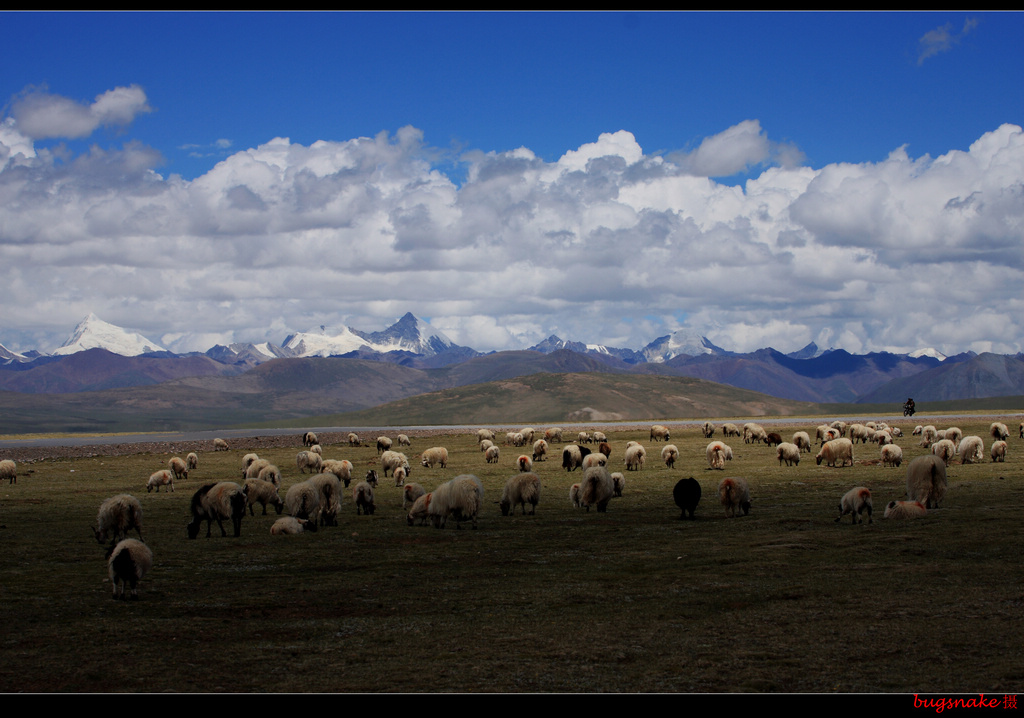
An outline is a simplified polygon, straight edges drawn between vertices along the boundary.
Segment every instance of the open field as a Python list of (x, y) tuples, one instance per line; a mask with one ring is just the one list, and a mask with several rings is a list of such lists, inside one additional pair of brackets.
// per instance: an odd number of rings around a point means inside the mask
[[(502, 517), (496, 503), (522, 449), (501, 446), (501, 462), (487, 465), (472, 434), (413, 437), (411, 479), (429, 490), (463, 472), (482, 479), (487, 493), (479, 530), (407, 526), (399, 489), (381, 476), (374, 516), (358, 516), (347, 492), (338, 526), (295, 537), (270, 537), (273, 515), (244, 518), (241, 537), (186, 539), (190, 495), (204, 482), (239, 479), (242, 450), (200, 453), (199, 468), (173, 492), (145, 493), (146, 479), (170, 458), (162, 453), (43, 460), (19, 465), (18, 483), (0, 485), (0, 595), (6, 616), (0, 663), (0, 691), (420, 691), (957, 692), (1018, 693), (1024, 683), (1024, 605), (1020, 507), (1024, 500), (1024, 440), (1017, 438), (1020, 416), (1007, 416), (1011, 433), (1006, 463), (989, 462), (989, 421), (961, 417), (955, 424), (986, 443), (984, 463), (949, 466), (949, 489), (941, 508), (914, 522), (882, 520), (885, 503), (904, 496), (907, 461), (926, 452), (910, 434), (915, 422), (902, 422), (903, 468), (882, 468), (877, 445), (856, 445), (854, 467), (826, 468), (807, 453), (797, 467), (778, 466), (774, 448), (727, 438), (736, 455), (723, 472), (707, 469), (704, 438), (691, 426), (671, 436), (683, 458), (669, 471), (646, 430), (611, 432), (611, 470), (626, 473), (626, 490), (603, 514), (572, 508), (568, 489), (582, 474), (561, 469), (559, 442), (547, 461), (534, 464), (544, 486), (536, 516)], [(101, 500), (123, 491), (135, 495), (143, 504), (144, 538), (155, 554), (155, 568), (141, 581), (137, 602), (111, 601), (102, 549), (89, 532)], [(727, 519), (717, 501), (716, 486), (725, 475), (748, 478), (753, 504), (750, 516)], [(874, 492), (874, 524), (834, 523), (839, 496), (859, 484)], [(704, 491), (695, 522), (681, 521), (671, 491), (679, 477), (698, 478)], [(297, 432), (293, 445), (259, 451), (285, 474), (280, 494), (303, 477), (295, 470), (295, 454), (302, 449)], [(324, 445), (324, 457), (350, 459), (361, 477), (376, 461), (376, 450)], [(624, 472), (624, 443), (638, 439), (649, 451), (643, 471)], [(420, 467), (416, 455), (435, 444), (449, 448), (448, 469)], [(813, 434), (817, 420), (777, 426), (786, 441), (798, 429)]]

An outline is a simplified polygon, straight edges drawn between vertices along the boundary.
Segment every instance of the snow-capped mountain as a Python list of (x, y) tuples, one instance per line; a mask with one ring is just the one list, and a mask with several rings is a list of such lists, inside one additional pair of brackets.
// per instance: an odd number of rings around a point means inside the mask
[(31, 358), (22, 354), (9, 350), (0, 343), (0, 363), (15, 362), (21, 363), (31, 361)]
[(704, 354), (727, 355), (731, 353), (714, 344), (696, 331), (689, 329), (682, 329), (654, 340), (640, 351), (647, 362), (656, 363), (662, 363), (680, 355), (697, 356)]
[(76, 327), (64, 344), (53, 352), (54, 355), (67, 355), (95, 348), (101, 348), (123, 356), (135, 356), (146, 353), (167, 351), (163, 347), (140, 334), (131, 332), (101, 320), (94, 313), (90, 313)]
[(359, 350), (366, 350), (382, 353), (402, 351), (429, 356), (435, 355), (457, 346), (448, 337), (411, 313), (407, 313), (387, 329), (376, 332), (364, 332), (348, 327), (333, 330), (321, 325), (318, 329), (290, 335), (283, 344), (284, 348), (293, 351), (295, 356), (336, 356)]
[(299, 332), (288, 336), (282, 346), (292, 352), (294, 356), (304, 357), (341, 355), (369, 346), (367, 342), (349, 328), (329, 329), (322, 324), (320, 327), (304, 332)]
[(245, 343), (233, 343), (229, 345), (217, 345), (204, 352), (206, 356), (223, 363), (255, 365), (271, 359), (295, 356), (292, 351), (268, 342), (259, 344)]
[(928, 347), (926, 348), (920, 349), (910, 353), (909, 355), (911, 358), (928, 357), (933, 357), (941, 361), (943, 361), (948, 357), (932, 347)]

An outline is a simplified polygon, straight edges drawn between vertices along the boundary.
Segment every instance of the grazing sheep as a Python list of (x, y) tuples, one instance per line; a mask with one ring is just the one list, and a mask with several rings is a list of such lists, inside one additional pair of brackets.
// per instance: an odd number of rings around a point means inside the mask
[(946, 466), (940, 458), (930, 454), (917, 457), (908, 464), (907, 477), (907, 495), (909, 500), (922, 503), (925, 508), (936, 508), (944, 496), (947, 486)]
[(493, 441), (495, 438), (495, 433), (488, 429), (479, 429), (477, 433), (478, 443), (488, 440)]
[(395, 486), (399, 487), (403, 486), (407, 478), (407, 473), (404, 467), (400, 466), (394, 469), (393, 473), (393, 477), (395, 481)]
[(1008, 428), (1005, 423), (995, 422), (990, 425), (990, 433), (993, 438), (997, 440), (1004, 440), (1008, 438), (1009, 434)]
[(296, 518), (309, 520), (315, 524), (319, 523), (320, 514), (322, 509), (321, 504), (322, 495), (319, 488), (310, 482), (310, 479), (292, 485), (285, 494), (285, 507), (289, 514)]
[(333, 460), (329, 459), (322, 462), (322, 471), (326, 473), (331, 473), (338, 477), (343, 483), (346, 489), (351, 481), (354, 467), (351, 461), (347, 460)]
[(399, 434), (397, 437), (398, 442), (400, 447), (404, 446), (408, 447), (411, 446), (411, 441), (409, 437), (405, 434)]
[(268, 482), (279, 488), (281, 484), (281, 474), (279, 469), (275, 465), (269, 464), (260, 469), (258, 473), (255, 477)]
[(16, 483), (17, 474), (15, 461), (11, 460), (2, 460), (0, 463), (0, 481), (6, 479), (11, 484)]
[(591, 442), (592, 438), (590, 432), (582, 431), (578, 433), (577, 439), (577, 443), (582, 444)]
[(493, 441), (489, 440), (484, 440), (479, 443), (479, 449), (481, 453), (486, 453), (487, 449), (495, 445)]
[(847, 425), (846, 423), (840, 420), (836, 420), (831, 423), (829, 427), (837, 429), (839, 435), (835, 438), (840, 438), (845, 437)]
[(941, 458), (947, 467), (957, 453), (957, 447), (950, 439), (943, 439), (932, 444), (931, 449), (932, 454)]
[(595, 443), (607, 442), (607, 437), (603, 432), (599, 431), (594, 431), (591, 435), (591, 440)]
[(754, 443), (767, 442), (768, 438), (767, 432), (758, 424), (751, 422), (749, 422), (745, 424), (744, 423), (743, 432), (744, 443)]
[[(547, 453), (548, 443), (545, 439), (538, 439), (533, 446), (533, 450), (532, 461), (544, 461)], [(561, 432), (559, 431), (559, 437)]]
[(499, 504), (503, 516), (514, 515), (516, 506), (521, 504), (523, 515), (526, 515), (525, 507), (528, 502), (531, 506), (530, 515), (534, 515), (539, 498), (541, 486), (540, 478), (534, 473), (521, 473), (508, 479), (503, 490)]
[(562, 467), (571, 472), (582, 465), (583, 456), (580, 447), (574, 444), (563, 447), (562, 458)]
[(213, 439), (214, 451), (226, 451), (230, 449), (226, 441), (220, 438)]
[(928, 425), (923, 427), (921, 435), (922, 438), (919, 444), (921, 447), (928, 448), (938, 439), (936, 426)]
[(198, 457), (196, 453), (190, 452), (186, 457), (186, 467), (189, 471), (198, 469)]
[(917, 425), (912, 432), (912, 435), (915, 436), (922, 435), (923, 431), (923, 426), (921, 425)]
[(673, 444), (668, 444), (662, 448), (661, 456), (664, 462), (669, 469), (674, 469), (674, 463), (679, 459), (679, 449)]
[(626, 481), (624, 475), (620, 472), (613, 472), (611, 476), (614, 488), (613, 493), (614, 497), (621, 497), (625, 486)]
[(650, 432), (650, 441), (668, 441), (670, 438), (670, 432), (668, 428), (662, 425), (652, 425)]
[(874, 436), (874, 441), (881, 446), (892, 444), (894, 440), (890, 432), (886, 428), (881, 430), (877, 430)]
[(599, 445), (598, 452), (603, 454), (610, 459), (611, 457), (611, 448), (610, 444), (606, 441), (602, 441)]
[(614, 482), (606, 468), (598, 466), (589, 468), (584, 471), (583, 479), (580, 483), (580, 502), (582, 506), (586, 507), (588, 512), (591, 505), (595, 505), (598, 512), (605, 512), (609, 502), (614, 495)]
[(125, 590), (126, 586), (130, 587), (130, 597), (134, 600), (138, 598), (137, 589), (137, 584), (153, 566), (153, 554), (149, 547), (139, 540), (126, 538), (113, 546), (108, 554), (108, 574), (112, 589), (112, 596), (114, 600), (125, 599)]
[(701, 497), (701, 487), (698, 481), (691, 477), (690, 478), (682, 479), (677, 482), (673, 490), (673, 497), (676, 504), (681, 510), (680, 520), (686, 518), (688, 513), (690, 521), (695, 519), (694, 513)]
[(492, 445), (486, 450), (485, 455), (485, 459), (487, 463), (491, 463), (495, 464), (498, 463), (500, 456), (500, 450), (498, 446)]
[(636, 444), (626, 449), (624, 462), (628, 471), (641, 470), (646, 460), (646, 450), (642, 445)]
[(435, 489), (428, 508), (428, 514), (435, 528), (444, 528), (449, 516), (455, 519), (457, 529), (461, 529), (461, 522), (470, 520), (475, 530), (477, 526), (477, 518), (482, 505), (484, 490), (480, 481), (475, 475), (465, 474), (456, 477)]
[(884, 519), (911, 519), (923, 517), (927, 515), (927, 508), (921, 503), (917, 501), (891, 501), (886, 507), (884, 515)]
[(402, 508), (404, 509), (407, 503), (411, 504), (415, 503), (417, 499), (427, 493), (421, 485), (417, 483), (409, 483), (404, 486), (403, 491), (403, 499)]
[(527, 438), (520, 432), (515, 432), (511, 434), (511, 442), (512, 446), (516, 447), (520, 447), (524, 446), (527, 442)]
[(849, 513), (852, 517), (852, 523), (857, 525), (859, 516), (859, 522), (863, 524), (863, 512), (867, 513), (869, 523), (873, 523), (872, 516), (872, 499), (870, 490), (868, 488), (861, 486), (852, 489), (843, 495), (839, 504), (839, 515), (834, 522), (838, 523), (842, 517)]
[(782, 438), (780, 434), (776, 432), (772, 432), (767, 434), (765, 441), (769, 446), (779, 446), (782, 442)]
[(795, 444), (783, 442), (778, 444), (777, 449), (777, 457), (781, 466), (784, 460), (787, 466), (799, 465), (801, 454), (800, 449)]
[(391, 449), (392, 445), (392, 441), (390, 438), (383, 436), (379, 436), (376, 443), (377, 452), (379, 455)]
[(360, 446), (360, 440), (357, 434), (353, 432), (350, 432), (347, 437), (348, 445), (352, 447), (356, 447)]
[(248, 508), (251, 516), (255, 516), (253, 506), (256, 502), (261, 504), (263, 508), (262, 515), (267, 515), (267, 503), (274, 507), (279, 516), (285, 505), (278, 492), (278, 487), (268, 481), (255, 478), (250, 478), (245, 480), (243, 491), (246, 496)]
[(524, 444), (532, 444), (535, 438), (536, 431), (531, 427), (525, 427), (518, 432), (522, 435), (524, 440)]
[(945, 430), (945, 438), (953, 442), (955, 446), (958, 446), (963, 437), (963, 431), (958, 427), (950, 427)]
[(990, 453), (992, 462), (1004, 462), (1007, 448), (1007, 442), (1002, 440), (992, 442)]
[(375, 506), (373, 489), (369, 482), (365, 481), (360, 481), (353, 489), (353, 499), (357, 509), (357, 515), (361, 514), (372, 515), (375, 510)]
[(850, 424), (849, 431), (851, 441), (865, 443), (872, 440), (874, 433), (869, 427), (859, 423)]
[(416, 520), (420, 520), (420, 525), (424, 525), (429, 516), (429, 509), (432, 498), (432, 493), (425, 493), (416, 498), (407, 516), (407, 521), (409, 526), (413, 526)]
[(532, 461), (530, 457), (526, 455), (520, 455), (517, 460), (517, 464), (519, 471), (524, 473), (532, 471)]
[(845, 467), (848, 460), (851, 467), (854, 465), (853, 452), (853, 445), (850, 439), (844, 438), (837, 438), (827, 442), (822, 445), (821, 449), (815, 458), (818, 465), (825, 461), (828, 466), (833, 467), (838, 463), (840, 467)]
[(573, 508), (582, 508), (581, 487), (581, 483), (575, 483), (571, 485), (569, 495)]
[(311, 474), (321, 473), (322, 468), (322, 458), (317, 454), (308, 451), (298, 452), (296, 459), (296, 465), (300, 473), (305, 473), (307, 468)]
[(407, 477), (411, 472), (411, 468), (409, 464), (408, 459), (404, 453), (387, 450), (381, 455), (380, 459), (385, 479), (388, 475), (389, 469), (393, 472), (395, 468), (402, 466), (406, 471)]
[(433, 468), (435, 464), (440, 464), (440, 468), (445, 468), (448, 460), (448, 450), (444, 447), (433, 447), (424, 451), (421, 456), (421, 463), (423, 467)]
[(139, 500), (128, 494), (120, 494), (102, 501), (97, 516), (97, 526), (92, 528), (95, 537), (98, 543), (103, 544), (110, 538), (113, 543), (125, 538), (130, 530), (136, 530), (141, 541), (142, 508)]
[(608, 462), (608, 457), (599, 452), (594, 452), (588, 454), (583, 457), (582, 467), (584, 470), (593, 466), (607, 466)]
[(247, 468), (244, 469), (242, 478), (254, 478), (258, 477), (261, 471), (271, 465), (268, 459), (257, 459), (248, 464)]
[(812, 447), (808, 432), (799, 431), (794, 433), (792, 439), (792, 443), (798, 447), (801, 452), (812, 452)]
[(319, 443), (317, 436), (314, 432), (308, 431), (303, 434), (302, 441), (303, 445), (307, 447), (311, 447)]
[(243, 478), (244, 478), (249, 468), (253, 463), (259, 459), (258, 455), (255, 453), (246, 453), (242, 458), (242, 474)]
[(322, 447), (318, 444), (313, 444), (309, 449), (310, 452), (318, 455), (322, 457)]
[(227, 535), (222, 522), (225, 518), (232, 521), (235, 537), (239, 537), (241, 532), (241, 524), (246, 508), (246, 498), (243, 488), (234, 482), (220, 482), (205, 485), (195, 492), (191, 501), (192, 519), (187, 527), (188, 539), (196, 539), (203, 519), (207, 522), (207, 539), (211, 536), (211, 522), (216, 520), (223, 536)]
[(168, 462), (168, 469), (173, 473), (176, 480), (187, 480), (188, 470), (185, 461), (178, 457), (172, 457)]
[(270, 527), (270, 535), (297, 535), (306, 532), (317, 532), (317, 525), (315, 522), (290, 516), (286, 516), (279, 519)]
[(724, 437), (735, 436), (742, 436), (742, 431), (735, 424), (731, 423), (724, 423), (721, 428)]
[(155, 488), (158, 493), (161, 486), (169, 486), (171, 492), (174, 492), (173, 480), (175, 475), (169, 470), (162, 470), (152, 474), (147, 483), (147, 494)]
[(714, 435), (715, 430), (714, 426), (709, 422), (705, 421), (702, 425), (701, 430), (704, 438), (710, 438)]
[(725, 510), (726, 517), (735, 517), (738, 510), (742, 510), (744, 515), (749, 515), (751, 503), (748, 484), (743, 478), (725, 478), (719, 484), (718, 489), (720, 501)]
[(334, 473), (321, 473), (309, 478), (308, 482), (317, 488), (320, 493), (321, 500), (320, 504), (321, 508), (318, 525), (329, 526), (338, 526), (337, 518), (341, 505), (342, 483)]
[(977, 436), (967, 436), (962, 439), (959, 446), (959, 452), (962, 464), (973, 463), (983, 461), (984, 453), (983, 442), (981, 438)]
[(562, 429), (557, 427), (553, 427), (545, 430), (544, 439), (547, 442), (562, 442)]
[(711, 469), (724, 469), (724, 463), (727, 459), (727, 453), (731, 455), (731, 448), (720, 441), (712, 441), (706, 448), (706, 458)]
[(901, 447), (894, 444), (890, 444), (881, 447), (880, 453), (883, 466), (889, 465), (895, 467), (899, 467), (903, 459), (903, 453)]

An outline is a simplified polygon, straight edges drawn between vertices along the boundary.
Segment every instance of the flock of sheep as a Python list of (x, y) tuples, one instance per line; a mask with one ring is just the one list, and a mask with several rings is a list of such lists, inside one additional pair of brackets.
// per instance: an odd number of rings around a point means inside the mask
[[(234, 536), (240, 536), (243, 517), (259, 503), (265, 516), (269, 504), (280, 517), (270, 526), (271, 535), (293, 535), (337, 525), (345, 490), (355, 481), (350, 493), (357, 515), (373, 515), (377, 507), (378, 469), (400, 489), (407, 523), (444, 528), (450, 520), (459, 528), (467, 522), (476, 530), (483, 507), (484, 487), (478, 476), (463, 472), (446, 481), (439, 481), (449, 462), (449, 451), (441, 445), (422, 450), (416, 471), (425, 470), (436, 485), (432, 492), (409, 480), (414, 468), (405, 453), (391, 450), (396, 442), (383, 435), (376, 440), (377, 455), (361, 480), (356, 481), (355, 465), (351, 459), (326, 459), (314, 433), (306, 432), (302, 438), (304, 449), (296, 454), (296, 472), (310, 476), (291, 485), (281, 499), (282, 470), (253, 452), (242, 457), (238, 479), (207, 483), (195, 490), (189, 503), (188, 539), (196, 539), (205, 520), (210, 538), (214, 521), (226, 537), (225, 523), (230, 520)], [(941, 431), (930, 425), (913, 429), (914, 442), (930, 451), (907, 464), (905, 499), (887, 503), (885, 518), (900, 519), (921, 517), (941, 503), (947, 488), (946, 467), (955, 459), (965, 464), (983, 460), (983, 441), (953, 426)], [(122, 493), (101, 503), (93, 533), (98, 543), (110, 542), (107, 552), (108, 573), (114, 598), (137, 597), (137, 583), (153, 566), (153, 554), (142, 538), (142, 506), (137, 498)], [(569, 500), (574, 507), (604, 512), (613, 498), (622, 497), (626, 482), (624, 472), (611, 472), (613, 450), (604, 433), (583, 432), (561, 450), (561, 469), (569, 473), (581, 468), (582, 479), (570, 487)], [(874, 422), (848, 424), (839, 420), (816, 428), (817, 464), (840, 469), (853, 464), (855, 445), (878, 444), (877, 460), (869, 461), (888, 468), (902, 465), (901, 429)], [(532, 446), (532, 453), (519, 454), (512, 463), (518, 472), (506, 481), (498, 505), (503, 516), (534, 514), (540, 501), (542, 480), (534, 468), (549, 459), (551, 442), (561, 442), (563, 429), (551, 428), (542, 433), (528, 427), (505, 435), (503, 445), (514, 447)], [(808, 432), (796, 431), (789, 442), (752, 421), (740, 427), (728, 422), (717, 428), (707, 421), (699, 430), (709, 440), (704, 455), (709, 471), (723, 470), (734, 455), (731, 447), (713, 435), (742, 438), (749, 451), (757, 453), (759, 444), (774, 447), (779, 466), (798, 466), (802, 456), (815, 451)], [(751, 485), (742, 477), (725, 477), (717, 485), (717, 495), (726, 517), (750, 514)], [(173, 457), (147, 480), (147, 492), (167, 487), (169, 491), (198, 469), (199, 457), (194, 451), (183, 458)], [(855, 486), (839, 498), (837, 522), (849, 513), (854, 523), (872, 520), (872, 495), (869, 487)], [(672, 496), (682, 515), (692, 520), (701, 497), (701, 483), (692, 477), (677, 481)], [(651, 442), (665, 442), (660, 456), (670, 471), (683, 459), (666, 426), (654, 425), (648, 434)], [(643, 470), (647, 450), (637, 441), (627, 442), (618, 461), (627, 472)], [(482, 429), (475, 435), (484, 464), (498, 463), (501, 453), (494, 430)], [(992, 423), (991, 461), (1005, 461), (1009, 432), (1005, 423)], [(1, 461), (0, 478), (16, 482), (16, 467), (13, 461)], [(366, 447), (353, 432), (341, 448)], [(407, 434), (397, 436), (398, 448), (412, 447)], [(227, 442), (217, 439), (213, 450), (225, 450)], [(1019, 432), (1024, 439), (1024, 421)]]

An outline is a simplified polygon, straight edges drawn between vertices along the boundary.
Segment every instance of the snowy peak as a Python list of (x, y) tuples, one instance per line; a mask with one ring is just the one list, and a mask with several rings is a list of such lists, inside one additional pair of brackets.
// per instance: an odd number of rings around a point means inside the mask
[(364, 348), (368, 347), (368, 343), (349, 328), (333, 329), (329, 330), (322, 324), (319, 328), (293, 334), (285, 340), (283, 347), (298, 356), (305, 357), (320, 356), (324, 357), (341, 355)]
[(641, 350), (646, 360), (653, 363), (662, 363), (680, 355), (697, 356), (705, 354), (725, 355), (730, 353), (715, 345), (697, 332), (689, 329), (681, 329), (672, 334), (656, 339)]
[(336, 356), (359, 350), (368, 350), (381, 353), (402, 351), (429, 356), (435, 355), (456, 346), (447, 336), (411, 313), (407, 313), (394, 324), (384, 330), (375, 332), (364, 332), (348, 327), (337, 329), (329, 329), (323, 326), (307, 332), (294, 334), (287, 338), (283, 346), (299, 356)]
[(124, 356), (136, 356), (146, 353), (167, 351), (163, 347), (141, 335), (103, 321), (91, 312), (76, 327), (64, 344), (53, 352), (54, 355), (67, 355), (95, 348), (100, 348)]
[(911, 358), (930, 357), (936, 358), (940, 361), (943, 361), (948, 357), (934, 348), (928, 347), (929, 348), (920, 349), (910, 353), (909, 355)]
[(31, 358), (19, 353), (11, 351), (1, 344), (0, 345), (0, 363), (6, 363), (11, 362), (24, 363), (32, 360)]

